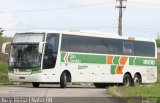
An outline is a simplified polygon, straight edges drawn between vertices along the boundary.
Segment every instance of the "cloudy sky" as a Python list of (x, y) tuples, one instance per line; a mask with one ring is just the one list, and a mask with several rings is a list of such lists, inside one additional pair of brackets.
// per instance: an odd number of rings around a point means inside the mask
[[(5, 29), (5, 36), (13, 36), (15, 32), (23, 30), (46, 29), (54, 29), (58, 30), (69, 29), (78, 29), (98, 31), (117, 33), (118, 13), (118, 9), (115, 9), (116, 4), (116, 0), (0, 0), (1, 4), (0, 9), (0, 27)], [(127, 8), (123, 11), (123, 35), (128, 36), (134, 36), (143, 37), (156, 38), (158, 33), (160, 30), (160, 0), (128, 0), (126, 4)]]

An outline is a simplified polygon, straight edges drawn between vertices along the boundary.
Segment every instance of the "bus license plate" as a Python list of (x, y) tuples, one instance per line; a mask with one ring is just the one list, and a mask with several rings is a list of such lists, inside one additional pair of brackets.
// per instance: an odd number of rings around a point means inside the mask
[(21, 80), (26, 78), (24, 77), (19, 77), (20, 80), (21, 78)]

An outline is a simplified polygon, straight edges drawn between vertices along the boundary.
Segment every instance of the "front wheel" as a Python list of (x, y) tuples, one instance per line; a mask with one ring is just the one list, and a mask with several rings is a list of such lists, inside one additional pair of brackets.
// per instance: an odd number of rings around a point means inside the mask
[(132, 86), (132, 80), (130, 75), (129, 74), (125, 74), (123, 78), (123, 85), (129, 87), (127, 86)]
[(63, 72), (60, 79), (60, 87), (62, 88), (66, 88), (67, 84), (67, 76), (65, 72)]
[(41, 83), (36, 82), (32, 82), (33, 87), (38, 88), (40, 84)]

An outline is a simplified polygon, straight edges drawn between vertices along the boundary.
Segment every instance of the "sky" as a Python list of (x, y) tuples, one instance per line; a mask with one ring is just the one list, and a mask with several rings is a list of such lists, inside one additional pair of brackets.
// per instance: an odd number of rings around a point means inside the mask
[[(5, 30), (4, 35), (7, 36), (14, 36), (15, 33), (19, 31), (43, 29), (64, 30), (73, 30), (75, 29), (95, 31), (114, 33), (117, 33), (118, 29), (118, 9), (115, 8), (116, 5), (118, 5), (118, 1), (116, 4), (116, 0), (0, 0), (1, 4), (0, 9), (0, 28), (3, 28)], [(123, 36), (145, 37), (150, 38), (157, 38), (158, 32), (160, 32), (160, 0), (127, 0), (126, 5), (126, 9), (123, 10)]]

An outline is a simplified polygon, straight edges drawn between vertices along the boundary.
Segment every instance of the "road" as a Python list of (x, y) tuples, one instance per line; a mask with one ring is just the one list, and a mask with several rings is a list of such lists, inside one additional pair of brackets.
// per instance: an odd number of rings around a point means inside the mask
[(98, 89), (92, 86), (69, 86), (66, 88), (65, 89), (59, 88), (59, 85), (46, 85), (42, 84), (39, 88), (33, 88), (32, 85), (16, 85), (4, 86), (0, 86), (0, 97), (54, 97), (54, 103), (89, 103), (123, 103), (118, 100), (119, 99), (111, 98), (113, 97), (109, 94), (108, 94), (106, 89)]

